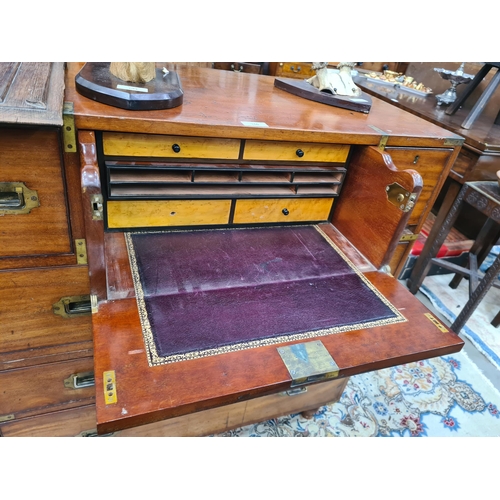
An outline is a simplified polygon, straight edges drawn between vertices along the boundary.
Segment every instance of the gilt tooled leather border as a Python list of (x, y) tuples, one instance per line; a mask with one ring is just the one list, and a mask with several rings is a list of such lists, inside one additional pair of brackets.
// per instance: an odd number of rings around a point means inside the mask
[[(387, 299), (356, 267), (342, 251), (316, 224), (312, 226), (319, 232), (327, 242), (341, 257), (367, 287), (392, 311), (395, 317), (358, 323), (294, 334), (282, 335), (270, 338), (238, 343), (209, 349), (193, 351), (185, 353), (166, 356), (158, 355), (157, 349), (147, 311), (145, 299), (131, 233), (124, 233), (129, 258), (144, 341), (148, 358), (148, 363), (150, 367), (182, 361), (190, 360), (242, 350), (300, 340), (305, 340), (355, 330), (372, 328), (397, 323), (406, 322), (407, 320), (394, 305), (390, 303)], [(174, 231), (151, 231), (146, 233), (165, 233), (178, 232)], [(252, 228), (230, 228), (234, 229), (247, 230)], [(134, 232), (133, 234), (145, 234), (146, 232)], [(208, 229), (212, 231), (217, 231), (222, 229)]]

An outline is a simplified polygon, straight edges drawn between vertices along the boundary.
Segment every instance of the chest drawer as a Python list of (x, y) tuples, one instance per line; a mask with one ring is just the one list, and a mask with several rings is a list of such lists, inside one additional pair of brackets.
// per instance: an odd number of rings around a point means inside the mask
[(430, 199), (434, 192), (436, 186), (440, 181), (442, 177), (448, 175), (445, 167), (453, 151), (450, 149), (429, 149), (407, 148), (394, 148), (388, 147), (384, 150), (389, 153), (394, 163), (399, 170), (414, 169), (421, 175), (423, 182), (423, 187), (408, 222), (408, 225), (418, 224), (422, 215), (426, 210)]
[(158, 157), (173, 158), (201, 158), (224, 159), (238, 159), (240, 146), (240, 140), (236, 139), (210, 138), (194, 137), (120, 133), (110, 133), (103, 133), (103, 151), (106, 156)]
[(326, 221), (329, 217), (333, 202), (333, 198), (303, 198), (301, 199), (253, 199), (237, 200), (233, 219), (235, 224), (242, 223), (261, 223), (284, 222), (319, 221)]
[(231, 200), (138, 200), (136, 201), (109, 201), (107, 205), (108, 215), (107, 219), (109, 228), (146, 227), (171, 226), (200, 225), (228, 224), (231, 204)]
[(82, 383), (82, 387), (78, 388), (69, 387), (68, 380), (75, 374), (93, 373), (93, 357), (88, 357), (80, 359), (42, 365), (21, 369), (11, 370), (0, 372), (0, 417), (3, 421), (16, 419), (24, 417), (46, 413), (67, 407), (74, 407), (93, 402), (95, 395), (95, 389), (93, 384)]
[[(0, 129), (0, 232), (1, 237), (0, 257), (16, 257), (66, 253), (71, 251), (71, 246), (65, 186), (60, 153), (58, 129), (27, 129)], [(28, 201), (36, 205), (27, 213), (23, 213), (22, 207)], [(24, 193), (16, 192), (16, 187), (22, 189)], [(30, 192), (17, 184), (23, 184)]]
[(53, 307), (61, 298), (88, 294), (90, 287), (87, 266), (75, 266), (28, 270), (0, 271), (0, 288), (3, 292), (0, 305), (0, 363), (5, 355), (14, 351), (30, 351), (23, 353), (23, 357), (35, 355), (37, 349), (63, 344), (92, 341), (91, 315), (74, 314), (67, 318), (54, 313)]
[(243, 157), (244, 160), (273, 161), (287, 161), (343, 163), (347, 160), (350, 146), (346, 145), (342, 145), (321, 143), (309, 143), (289, 142), (269, 141), (247, 140), (245, 145)]

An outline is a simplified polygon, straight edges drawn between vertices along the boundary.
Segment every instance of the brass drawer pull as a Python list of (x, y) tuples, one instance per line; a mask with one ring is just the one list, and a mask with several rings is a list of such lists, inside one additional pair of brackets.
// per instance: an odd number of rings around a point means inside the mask
[(95, 384), (94, 372), (84, 372), (72, 374), (64, 380), (64, 387), (72, 389), (80, 389), (94, 386)]
[(11, 215), (28, 214), (34, 208), (39, 207), (39, 201), (37, 192), (29, 189), (21, 182), (2, 182), (0, 185), (0, 215), (13, 214)]
[(66, 318), (71, 318), (84, 315), (90, 315), (92, 311), (90, 295), (84, 295), (82, 296), (75, 296), (63, 297), (53, 305), (53, 313)]
[(301, 69), (301, 66), (298, 66), (296, 70), (293, 64), (290, 68), (291, 71), (295, 73), (300, 73)]

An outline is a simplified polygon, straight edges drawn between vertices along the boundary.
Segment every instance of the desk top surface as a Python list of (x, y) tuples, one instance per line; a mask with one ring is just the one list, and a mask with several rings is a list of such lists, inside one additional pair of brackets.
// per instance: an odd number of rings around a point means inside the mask
[(96, 102), (79, 94), (75, 87), (75, 78), (82, 65), (78, 63), (70, 63), (67, 70), (66, 87), (66, 101), (73, 102), (76, 126), (81, 130), (109, 130), (125, 132), (134, 132), (248, 139), (321, 142), (378, 145), (382, 135), (390, 136), (387, 145), (400, 146), (441, 147), (452, 140), (461, 142), (461, 137), (427, 121), (414, 116), (378, 99), (373, 99), (373, 105), (369, 114), (342, 109), (310, 101), (293, 95), (274, 87), (274, 77), (270, 76), (217, 70), (163, 63), (157, 64), (178, 72), (184, 95), (183, 104), (173, 109), (149, 111), (129, 111)]

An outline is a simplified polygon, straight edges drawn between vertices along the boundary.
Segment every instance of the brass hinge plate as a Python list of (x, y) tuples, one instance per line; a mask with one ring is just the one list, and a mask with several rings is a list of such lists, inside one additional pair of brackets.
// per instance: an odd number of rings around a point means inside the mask
[(116, 378), (114, 370), (103, 372), (104, 396), (105, 400), (105, 404), (113, 404), (117, 403)]
[(76, 134), (74, 116), (74, 108), (72, 102), (65, 102), (63, 106), (63, 133), (64, 151), (68, 153), (77, 153)]
[(373, 125), (369, 125), (371, 128), (381, 135), (378, 146), (379, 149), (383, 151), (385, 148), (389, 138), (389, 135), (384, 131)]
[(339, 368), (334, 360), (321, 341), (308, 342), (281, 347), (277, 349), (292, 379), (291, 387), (295, 386), (327, 379), (336, 378), (339, 373)]
[(411, 193), (398, 183), (393, 183), (385, 187), (388, 200), (392, 204), (397, 207), (404, 212), (408, 212), (414, 207), (417, 196), (416, 193)]
[(87, 265), (88, 263), (87, 251), (86, 247), (86, 243), (85, 239), (75, 239), (77, 263), (79, 265)]
[(414, 241), (418, 239), (419, 233), (415, 234), (411, 233), (409, 234), (403, 234), (400, 239), (401, 242), (409, 242)]
[(448, 329), (436, 318), (430, 313), (426, 313), (424, 314), (440, 331), (444, 332), (448, 332)]
[(77, 296), (69, 296), (63, 297), (57, 302), (53, 304), (53, 313), (67, 319), (78, 317), (85, 315), (90, 315), (92, 311), (91, 304), (91, 299), (90, 295), (81, 295)]

